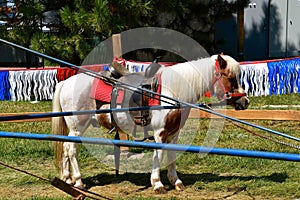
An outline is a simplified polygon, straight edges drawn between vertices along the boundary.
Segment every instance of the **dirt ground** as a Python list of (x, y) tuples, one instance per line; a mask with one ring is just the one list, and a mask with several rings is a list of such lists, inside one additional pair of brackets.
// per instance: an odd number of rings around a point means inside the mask
[[(174, 188), (167, 185), (168, 194), (155, 194), (150, 185), (144, 184), (143, 185), (139, 184), (137, 185), (129, 181), (122, 181), (120, 182), (104, 184), (106, 183), (98, 183), (98, 186), (94, 186), (88, 189), (92, 193), (88, 193), (88, 195), (97, 199), (140, 199), (144, 198), (167, 199), (197, 199), (214, 200), (221, 199), (252, 200), (267, 199), (264, 197), (257, 196), (253, 197), (246, 189), (234, 189), (231, 191), (209, 191), (192, 187), (187, 187), (186, 190), (180, 192), (175, 190)], [(44, 183), (36, 185), (31, 185), (24, 187), (12, 187), (8, 185), (0, 187), (0, 199), (41, 199), (45, 198), (50, 199), (72, 199), (71, 196), (52, 186), (49, 184)], [(270, 198), (278, 200), (283, 198)], [(93, 185), (97, 181), (95, 178)], [(93, 199), (88, 197), (84, 199)]]
[[(150, 187), (136, 186), (132, 184), (124, 182), (120, 184), (111, 184), (103, 186), (96, 186), (88, 190), (98, 195), (88, 194), (94, 197), (100, 199), (115, 199), (119, 198), (123, 199), (140, 198), (151, 198), (149, 197), (160, 199), (212, 199), (210, 200), (219, 199), (241, 199), (245, 200), (260, 199), (264, 199), (266, 198), (253, 197), (246, 192), (248, 191), (230, 191), (226, 192), (204, 191), (196, 191), (192, 188), (188, 188), (184, 191), (180, 192), (174, 190), (170, 188), (167, 194), (159, 195), (154, 193)], [(1, 186), (0, 191), (0, 198), (17, 199), (29, 199), (35, 198), (37, 199), (45, 197), (50, 198), (56, 198), (58, 199), (63, 198), (68, 199), (68, 198), (72, 199), (71, 196), (55, 188), (50, 185), (40, 185), (38, 186), (22, 188), (11, 187), (7, 186), (8, 187)]]

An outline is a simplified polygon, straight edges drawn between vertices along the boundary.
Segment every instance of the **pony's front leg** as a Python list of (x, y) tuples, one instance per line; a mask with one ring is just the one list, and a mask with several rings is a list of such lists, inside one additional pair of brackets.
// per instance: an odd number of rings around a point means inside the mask
[(160, 194), (164, 194), (167, 193), (166, 188), (165, 190), (164, 186), (161, 181), (160, 174), (160, 163), (162, 162), (163, 154), (163, 150), (159, 149), (155, 149), (154, 151), (153, 160), (153, 167), (151, 175), (151, 183), (155, 192), (156, 193)]

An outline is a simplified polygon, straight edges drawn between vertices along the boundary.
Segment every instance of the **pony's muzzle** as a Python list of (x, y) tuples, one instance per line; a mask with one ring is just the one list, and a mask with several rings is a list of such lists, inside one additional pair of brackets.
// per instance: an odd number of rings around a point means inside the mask
[(234, 102), (234, 106), (235, 110), (243, 110), (247, 109), (250, 103), (250, 100), (245, 96), (243, 97), (242, 97), (238, 99)]

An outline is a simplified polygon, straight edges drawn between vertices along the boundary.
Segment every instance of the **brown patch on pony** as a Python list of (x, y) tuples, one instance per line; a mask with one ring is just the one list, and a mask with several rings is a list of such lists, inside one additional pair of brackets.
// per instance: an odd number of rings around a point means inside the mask
[(173, 135), (181, 129), (184, 125), (189, 114), (190, 109), (175, 109), (177, 110), (172, 110), (166, 115), (165, 120), (165, 125), (164, 129), (160, 134), (159, 136), (162, 138), (162, 142), (164, 143), (169, 142), (168, 139), (169, 137)]
[(111, 128), (112, 130), (112, 125), (108, 116), (106, 113), (102, 113), (104, 114), (99, 114), (97, 115), (97, 119), (100, 125), (105, 128), (110, 130)]

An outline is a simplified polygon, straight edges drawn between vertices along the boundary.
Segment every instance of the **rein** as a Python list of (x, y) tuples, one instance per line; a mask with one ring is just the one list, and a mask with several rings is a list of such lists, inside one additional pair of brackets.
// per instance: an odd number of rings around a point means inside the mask
[(215, 64), (215, 75), (213, 79), (211, 88), (211, 92), (213, 95), (213, 86), (218, 82), (222, 88), (224, 92), (224, 95), (222, 99), (220, 100), (223, 101), (233, 98), (239, 98), (244, 96), (248, 96), (247, 95), (246, 93), (231, 93), (225, 88), (224, 84), (221, 79), (222, 78), (222, 74), (220, 72), (220, 67), (218, 61), (216, 61)]

